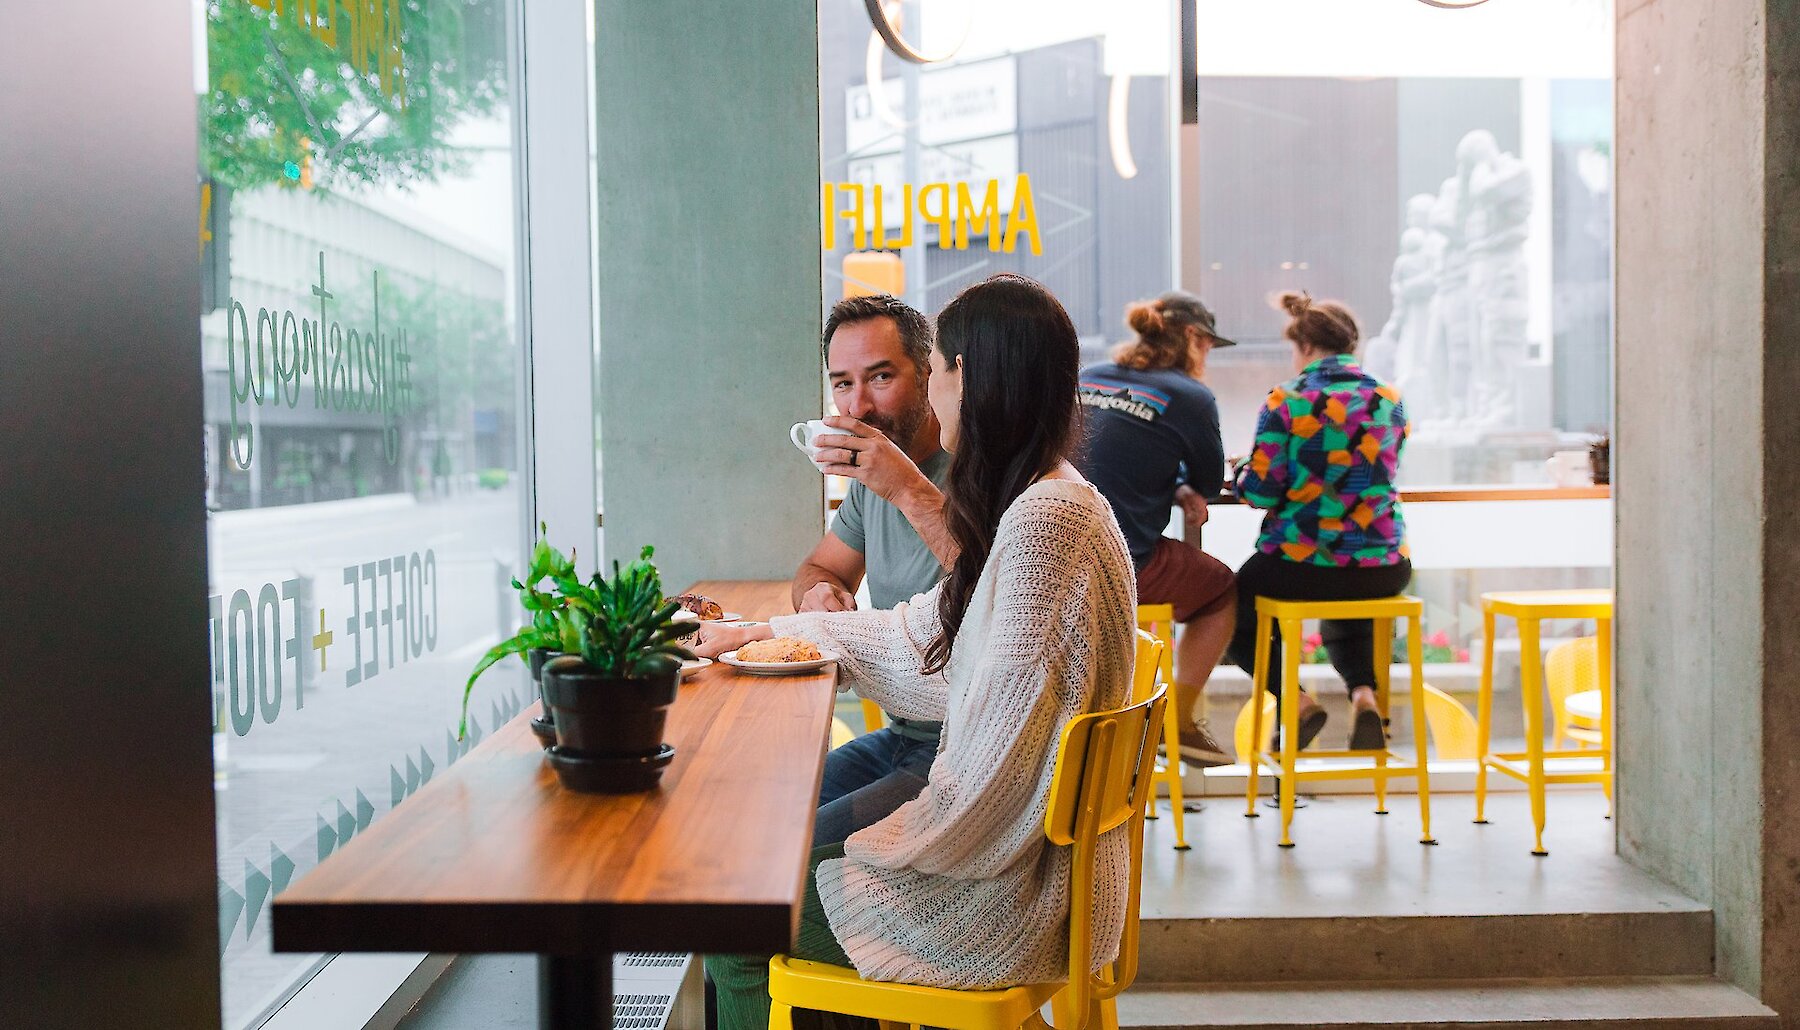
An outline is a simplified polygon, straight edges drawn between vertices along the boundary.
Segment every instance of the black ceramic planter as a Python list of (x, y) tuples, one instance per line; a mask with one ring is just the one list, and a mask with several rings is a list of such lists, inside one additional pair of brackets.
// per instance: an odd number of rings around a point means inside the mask
[(668, 707), (675, 699), (679, 685), (679, 668), (648, 679), (601, 676), (577, 656), (562, 656), (547, 662), (542, 672), (542, 688), (555, 725), (557, 747), (551, 751), (552, 764), (565, 786), (578, 790), (624, 793), (653, 789), (674, 751), (661, 741)]
[[(556, 736), (550, 708), (546, 702), (542, 706), (542, 713), (531, 720), (530, 727), (544, 749), (548, 749), (556, 745)], [(543, 701), (541, 677), (543, 667), (550, 658), (558, 656), (561, 652), (538, 648), (527, 651), (527, 661), (532, 681), (538, 688), (540, 702)]]

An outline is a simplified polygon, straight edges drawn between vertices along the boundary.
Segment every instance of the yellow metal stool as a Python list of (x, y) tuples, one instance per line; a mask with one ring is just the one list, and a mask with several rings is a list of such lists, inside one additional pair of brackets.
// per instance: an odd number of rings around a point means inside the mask
[[(1492, 769), (1528, 784), (1535, 835), (1532, 855), (1547, 856), (1543, 843), (1547, 783), (1600, 783), (1610, 795), (1613, 773), (1611, 737), (1611, 645), (1613, 592), (1607, 589), (1490, 592), (1481, 596), (1484, 639), (1477, 714), (1479, 763), (1475, 795), (1475, 823), (1484, 825), (1488, 770)], [(1545, 748), (1544, 667), (1540, 644), (1540, 624), (1543, 619), (1592, 619), (1596, 621), (1595, 661), (1597, 688), (1600, 692), (1598, 747)], [(1514, 617), (1519, 628), (1522, 701), (1525, 719), (1526, 751), (1490, 753), (1493, 695), (1494, 643), (1497, 616)], [(1599, 758), (1601, 770), (1547, 772), (1547, 759)]]
[(1166, 604), (1138, 605), (1137, 618), (1140, 633), (1149, 633), (1161, 642), (1160, 681), (1170, 687), (1170, 701), (1164, 708), (1162, 735), (1165, 755), (1157, 761), (1147, 802), (1146, 819), (1159, 819), (1155, 807), (1158, 784), (1166, 785), (1171, 805), (1176, 850), (1183, 851), (1191, 849), (1185, 838), (1185, 813), (1179, 741), (1180, 721), (1183, 715), (1178, 709), (1179, 695), (1174, 676), (1175, 624), (1173, 606)]
[[(1071, 847), (1073, 860), (1069, 884), (1067, 982), (1031, 984), (993, 990), (960, 990), (864, 980), (853, 969), (777, 955), (770, 960), (770, 1030), (792, 1030), (792, 1009), (799, 1008), (836, 1012), (893, 1023), (958, 1030), (1015, 1030), (1047, 1026), (1039, 1010), (1050, 1003), (1058, 1030), (1118, 1030), (1115, 997), (1134, 982), (1138, 961), (1140, 892), (1143, 862), (1143, 811), (1150, 788), (1156, 731), (1168, 690), (1162, 686), (1148, 698), (1116, 710), (1078, 716), (1062, 729), (1043, 832), (1052, 844)], [(1117, 828), (1129, 835), (1129, 873), (1124, 926), (1117, 959), (1096, 974), (1090, 970), (1099, 839)], [(1158, 648), (1139, 647), (1138, 654), (1155, 656)]]
[[(1387, 781), (1394, 776), (1416, 776), (1422, 828), (1421, 844), (1435, 844), (1430, 828), (1426, 692), (1423, 671), (1422, 601), (1412, 596), (1354, 601), (1304, 601), (1257, 597), (1257, 628), (1252, 697), (1261, 697), (1268, 683), (1271, 627), (1279, 624), (1283, 646), (1280, 707), (1282, 739), (1279, 759), (1268, 754), (1263, 723), (1264, 705), (1252, 704), (1245, 816), (1255, 819), (1260, 765), (1279, 776), (1279, 799), (1282, 821), (1281, 847), (1294, 847), (1290, 833), (1298, 782), (1307, 781), (1372, 778), (1379, 814), (1386, 814)], [(1319, 750), (1306, 752), (1312, 758), (1368, 758), (1373, 764), (1306, 769), (1297, 768), (1299, 727), (1300, 661), (1303, 619), (1373, 620), (1377, 702), (1385, 726), (1388, 720), (1393, 631), (1395, 620), (1406, 620), (1410, 670), (1410, 695), (1416, 759), (1409, 763), (1388, 748), (1376, 750)]]

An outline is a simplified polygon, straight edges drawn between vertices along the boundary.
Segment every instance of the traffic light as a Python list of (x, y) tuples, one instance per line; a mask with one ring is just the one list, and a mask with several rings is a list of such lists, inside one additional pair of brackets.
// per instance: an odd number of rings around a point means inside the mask
[(288, 182), (305, 190), (311, 190), (314, 185), (311, 143), (308, 138), (300, 136), (298, 160), (289, 160), (283, 163), (283, 176)]

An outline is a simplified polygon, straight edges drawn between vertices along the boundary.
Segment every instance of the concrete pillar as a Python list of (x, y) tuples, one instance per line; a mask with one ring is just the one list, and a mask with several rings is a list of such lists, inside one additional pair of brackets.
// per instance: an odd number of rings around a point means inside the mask
[(1800, 391), (1793, 268), (1800, 255), (1800, 153), (1797, 148), (1800, 6), (1781, 0), (1621, 0), (1618, 6), (1617, 249), (1617, 442), (1612, 451), (1618, 515), (1619, 839), (1622, 854), (1715, 907), (1718, 972), (1793, 1020), (1800, 1010), (1800, 905), (1797, 744), (1800, 721), (1800, 468), (1792, 410)]
[(195, 8), (184, 0), (128, 4), (71, 0), (7, 8), (0, 47), (0, 236), (0, 543), (6, 586), (0, 590), (0, 828), (0, 1025), (44, 1028), (116, 1026), (216, 1028), (220, 1025), (218, 880), (209, 689), (203, 390), (199, 326), (199, 226), (194, 78)]
[(817, 8), (812, 0), (723, 5), (712, 0), (597, 0), (596, 85), (603, 538), (608, 559), (633, 557), (644, 543), (655, 544), (666, 580), (674, 587), (702, 577), (788, 578), (824, 527), (822, 479), (787, 440), (788, 427), (821, 411)]

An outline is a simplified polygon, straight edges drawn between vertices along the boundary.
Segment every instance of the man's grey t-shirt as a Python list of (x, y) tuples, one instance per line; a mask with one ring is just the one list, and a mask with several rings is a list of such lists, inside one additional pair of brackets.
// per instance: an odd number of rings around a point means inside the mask
[[(831, 525), (831, 532), (849, 547), (863, 553), (870, 600), (875, 609), (890, 609), (935, 586), (945, 571), (904, 514), (897, 508), (858, 482), (852, 481)], [(905, 720), (889, 715), (898, 733), (915, 739), (936, 740), (942, 723)], [(945, 485), (952, 456), (942, 449), (918, 467), (940, 489)]]

